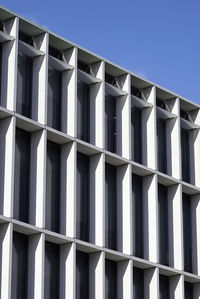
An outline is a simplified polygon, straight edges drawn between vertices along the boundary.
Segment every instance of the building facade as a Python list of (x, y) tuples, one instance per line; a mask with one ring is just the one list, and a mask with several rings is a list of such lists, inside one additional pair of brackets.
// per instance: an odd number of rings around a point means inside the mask
[(0, 196), (0, 293), (2, 299), (159, 299), (200, 299), (200, 292), (200, 114), (199, 106), (88, 51), (1, 7), (0, 13)]

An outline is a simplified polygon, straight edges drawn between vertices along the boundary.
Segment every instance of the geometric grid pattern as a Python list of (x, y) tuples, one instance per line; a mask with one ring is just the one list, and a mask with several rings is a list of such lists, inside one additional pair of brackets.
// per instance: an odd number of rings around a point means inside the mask
[(1, 7), (0, 12), (0, 68), (1, 77), (0, 94), (0, 152), (1, 156), (0, 179), (0, 286), (1, 298), (70, 298), (111, 299), (154, 298), (200, 298), (200, 172), (199, 168), (200, 152), (200, 119), (199, 106), (100, 57)]

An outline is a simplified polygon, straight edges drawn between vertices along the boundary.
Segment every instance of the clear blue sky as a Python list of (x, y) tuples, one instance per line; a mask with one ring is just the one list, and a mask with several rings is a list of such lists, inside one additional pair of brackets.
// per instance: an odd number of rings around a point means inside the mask
[(26, 17), (80, 45), (160, 85), (173, 91), (187, 98), (200, 104), (200, 0), (191, 1), (185, 0), (168, 0), (164, 1), (160, 0), (125, 0), (121, 1), (105, 0), (97, 1), (93, 0), (72, 0), (67, 1), (59, 0), (55, 1), (49, 0), (2, 0), (0, 4)]

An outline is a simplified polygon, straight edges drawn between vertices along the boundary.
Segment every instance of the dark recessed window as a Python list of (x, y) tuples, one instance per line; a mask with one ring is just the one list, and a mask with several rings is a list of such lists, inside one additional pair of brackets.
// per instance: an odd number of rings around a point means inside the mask
[(31, 138), (30, 133), (16, 127), (15, 155), (15, 164), (14, 187), (14, 207), (13, 216), (14, 218), (24, 222), (29, 222), (29, 210), (30, 188), (30, 148)]
[(144, 241), (143, 237), (144, 233), (143, 222), (143, 180), (140, 176), (133, 174), (132, 177), (132, 197), (133, 203), (132, 208), (133, 206), (133, 213), (132, 211), (133, 217), (134, 232), (133, 239), (133, 248), (134, 248), (133, 252), (134, 256), (138, 257), (143, 258), (144, 253), (143, 251), (144, 245)]
[(58, 50), (50, 46), (49, 47), (49, 55), (50, 55), (58, 59), (61, 59), (61, 52)]
[(170, 298), (169, 293), (170, 293), (169, 290), (170, 292), (169, 285), (169, 278), (168, 276), (160, 275), (159, 276), (159, 291), (160, 297), (158, 298), (163, 299), (168, 299)]
[(47, 154), (46, 177), (46, 210), (45, 225), (46, 229), (53, 230), (51, 231), (59, 232), (60, 230), (60, 199), (61, 195), (60, 190), (61, 184), (60, 186), (61, 162), (61, 150), (60, 145), (50, 141), (47, 141)]
[(133, 298), (145, 299), (144, 298), (144, 270), (139, 268), (134, 267), (133, 270)]
[(107, 150), (115, 153), (116, 151), (116, 139), (117, 135), (116, 128), (116, 120), (117, 122), (116, 113), (116, 98), (112, 96), (108, 95), (105, 98), (105, 144), (106, 142), (105, 146)]
[(159, 259), (161, 264), (165, 265), (169, 265), (169, 244), (168, 239), (169, 241), (168, 234), (168, 190), (166, 186), (159, 184), (158, 185), (158, 198), (159, 218)]
[(193, 286), (193, 284), (185, 281), (184, 284), (184, 294), (185, 292), (184, 297), (186, 299), (192, 299), (194, 295)]
[(32, 93), (33, 63), (33, 59), (30, 57), (19, 52), (18, 57), (18, 61), (17, 82), (17, 92), (16, 105), (16, 109), (17, 113), (21, 114), (27, 117), (31, 117)]
[(131, 86), (131, 94), (139, 98), (143, 97), (141, 95), (141, 90), (133, 86)]
[(45, 260), (44, 289), (44, 299), (51, 299), (60, 298), (59, 294), (60, 274), (60, 249), (59, 245), (53, 243), (47, 242), (45, 242)]
[(85, 72), (86, 73), (91, 74), (91, 70), (90, 66), (86, 63), (85, 63), (82, 61), (78, 60), (78, 69), (79, 69)]
[(31, 46), (34, 46), (34, 37), (28, 35), (24, 33), (23, 34), (20, 30), (19, 35), (19, 40), (24, 41), (22, 42), (26, 43)]
[(186, 182), (190, 183), (190, 148), (189, 131), (185, 129), (181, 128), (181, 147), (182, 165), (182, 180)]
[(116, 191), (117, 185), (117, 171), (115, 167), (108, 164), (106, 164), (105, 169), (105, 241), (106, 247), (115, 250), (117, 250), (117, 195)]
[(184, 251), (184, 270), (188, 272), (192, 272), (192, 221), (191, 204), (191, 200), (190, 196), (184, 193), (182, 195), (183, 215), (183, 231)]
[(136, 107), (132, 107), (131, 114), (131, 127), (132, 145), (132, 160), (139, 163), (142, 163), (142, 113), (141, 109), (137, 109)]
[(106, 73), (105, 76), (105, 81), (110, 84), (116, 87), (119, 87), (117, 83), (117, 81), (115, 77)]
[(116, 299), (117, 297), (117, 266), (116, 262), (106, 259), (105, 262), (105, 299)]
[(59, 71), (55, 69), (51, 68), (49, 68), (48, 73), (48, 97), (47, 118), (47, 125), (57, 130), (61, 130), (61, 113), (62, 93), (62, 73)]
[(28, 237), (25, 235), (15, 232), (13, 232), (13, 241), (12, 262), (12, 282), (11, 295), (11, 299), (27, 299), (28, 297)]
[(77, 191), (76, 212), (76, 234), (77, 238), (85, 241), (89, 242), (89, 223), (90, 225), (89, 217), (90, 219), (89, 210), (90, 206), (89, 203), (89, 157), (83, 154), (79, 153), (77, 153)]
[(166, 145), (166, 122), (165, 120), (161, 118), (157, 118), (157, 153), (158, 169), (160, 172), (167, 173), (167, 162)]
[(77, 137), (82, 140), (88, 142), (90, 142), (90, 89), (89, 85), (86, 84), (81, 82), (78, 82), (77, 99)]
[(76, 254), (76, 299), (89, 298), (89, 255), (86, 253), (82, 253), (84, 252), (77, 251)]

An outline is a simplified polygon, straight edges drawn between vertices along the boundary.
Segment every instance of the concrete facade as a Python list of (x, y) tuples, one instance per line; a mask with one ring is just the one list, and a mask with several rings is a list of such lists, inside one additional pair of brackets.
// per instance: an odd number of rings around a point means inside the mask
[[(117, 269), (117, 299), (134, 299), (133, 267), (144, 269), (144, 299), (159, 299), (159, 275), (169, 276), (169, 299), (186, 299), (184, 283), (188, 282), (193, 285), (193, 299), (200, 299), (200, 170), (199, 166), (200, 156), (200, 106), (134, 74), (62, 38), (3, 8), (0, 8), (0, 21), (3, 25), (0, 35), (0, 41), (2, 45), (2, 61), (0, 103), (0, 262), (1, 269), (0, 284), (1, 299), (11, 299), (12, 278), (13, 231), (29, 236), (28, 263), (28, 299), (44, 299), (45, 251), (45, 241), (60, 245), (60, 276), (59, 285), (60, 299), (76, 299), (76, 251), (88, 252), (89, 256), (89, 299), (105, 299), (105, 259), (116, 261)], [(29, 219), (28, 224), (13, 218), (15, 167), (15, 139), (16, 127), (29, 132), (31, 137)], [(45, 229), (47, 139), (61, 146), (61, 198), (60, 233)], [(90, 168), (89, 173), (90, 182), (89, 193), (90, 207), (89, 218), (90, 222), (89, 243), (76, 238), (76, 231), (77, 151), (89, 157)], [(117, 250), (112, 250), (105, 247), (105, 163), (115, 166), (117, 173)], [(33, 58), (32, 103), (30, 119), (16, 112), (18, 50)], [(132, 173), (143, 177), (144, 249), (144, 258), (134, 257), (134, 227), (132, 193)], [(61, 130), (57, 130), (47, 125), (48, 97), (48, 65), (62, 72)], [(170, 233), (169, 252), (169, 266), (161, 265), (159, 257), (159, 228), (158, 183), (168, 188), (168, 229)], [(90, 113), (89, 143), (77, 138), (77, 80), (90, 85)], [(191, 197), (192, 225), (192, 249), (191, 254), (193, 273), (185, 272), (184, 267), (184, 258), (182, 192)], [(116, 152), (112, 153), (105, 147), (105, 93), (116, 98)], [(133, 144), (134, 140), (131, 129), (131, 109), (132, 105), (140, 109), (142, 118), (142, 163), (134, 162)], [(166, 151), (167, 169), (165, 174), (158, 170), (157, 148), (157, 120), (158, 116), (166, 121)], [(181, 146), (181, 127), (189, 131), (190, 149), (190, 184), (182, 179)], [(33, 38), (34, 45), (27, 44), (19, 39), (19, 31)], [(58, 59), (48, 54), (49, 45), (62, 53), (62, 59)], [(90, 74), (78, 68), (78, 59), (90, 66)], [(131, 86), (135, 86), (143, 93), (145, 100), (131, 93)], [(115, 84), (106, 83), (105, 72), (117, 80)], [(157, 105), (157, 97), (167, 105), (167, 109)], [(187, 118), (182, 117), (180, 110), (186, 111)]]

